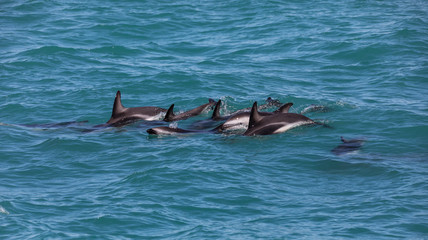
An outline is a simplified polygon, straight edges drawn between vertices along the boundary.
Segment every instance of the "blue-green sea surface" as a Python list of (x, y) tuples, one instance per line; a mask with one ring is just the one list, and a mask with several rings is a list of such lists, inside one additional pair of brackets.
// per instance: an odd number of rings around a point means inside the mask
[[(154, 1), (4, 0), (0, 7), (0, 239), (428, 239), (428, 5), (426, 1), (410, 0), (384, 1)], [(167, 108), (173, 103), (178, 113), (206, 103), (209, 98), (222, 100), (222, 115), (249, 107), (257, 100), (261, 105), (269, 97), (294, 104), (290, 112), (301, 113), (329, 126), (299, 127), (281, 134), (250, 137), (234, 134), (216, 134), (202, 133), (174, 136), (149, 136), (146, 130), (153, 126), (146, 121), (122, 127), (93, 128), (110, 119), (115, 93), (122, 91), (122, 102), (127, 107), (154, 106)], [(361, 148), (340, 154), (330, 151), (341, 144), (341, 138), (365, 140)], [(190, 130), (196, 121), (210, 118), (211, 111), (171, 125)]]

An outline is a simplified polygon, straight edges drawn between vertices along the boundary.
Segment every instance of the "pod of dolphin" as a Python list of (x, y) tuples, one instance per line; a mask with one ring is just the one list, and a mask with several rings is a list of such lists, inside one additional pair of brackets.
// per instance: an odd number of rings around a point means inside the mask
[[(255, 101), (252, 107), (239, 110), (227, 115), (220, 115), (221, 100), (216, 101), (211, 99), (207, 103), (187, 111), (178, 114), (174, 113), (174, 103), (168, 109), (152, 106), (127, 108), (123, 106), (121, 99), (121, 92), (117, 91), (113, 106), (111, 118), (104, 124), (96, 125), (90, 128), (80, 129), (83, 132), (87, 133), (108, 127), (120, 127), (138, 122), (150, 127), (152, 127), (146, 130), (149, 135), (169, 135), (193, 133), (221, 133), (236, 134), (237, 132), (245, 136), (268, 135), (282, 133), (297, 127), (307, 125), (320, 125), (328, 128), (332, 128), (324, 123), (317, 122), (301, 114), (318, 110), (323, 112), (330, 111), (328, 107), (317, 105), (311, 105), (303, 110), (300, 114), (294, 113), (290, 113), (289, 110), (293, 103), (289, 103), (281, 104), (278, 100), (274, 100), (269, 97), (265, 104), (259, 105)], [(330, 151), (336, 155), (343, 155), (356, 152), (364, 145), (366, 139), (346, 139), (341, 137), (342, 143)], [(20, 126), (33, 128), (50, 129), (78, 126), (89, 121), (71, 121), (69, 122), (38, 124), (9, 124), (0, 122), (0, 126)], [(193, 122), (191, 126), (191, 130), (167, 126), (161, 126), (168, 122), (175, 122), (197, 116), (209, 110), (210, 108), (214, 110), (210, 118)], [(278, 108), (272, 112), (259, 111), (274, 107)]]
[[(278, 102), (268, 97), (267, 104), (259, 108), (256, 101), (248, 113), (248, 109), (243, 109), (227, 116), (221, 116), (220, 113), (221, 100), (215, 101), (209, 98), (209, 102), (193, 109), (179, 114), (174, 114), (174, 104), (172, 104), (168, 110), (163, 108), (149, 106), (147, 107), (135, 107), (127, 108), (122, 105), (121, 98), (121, 92), (117, 91), (114, 103), (111, 117), (107, 122), (108, 125), (116, 127), (126, 125), (138, 121), (154, 121), (159, 120), (164, 113), (163, 121), (168, 122), (173, 122), (190, 118), (199, 115), (211, 107), (215, 106), (210, 121), (217, 122), (222, 122), (214, 128), (207, 130), (189, 130), (165, 126), (151, 128), (146, 131), (152, 135), (167, 135), (203, 132), (220, 133), (232, 130), (241, 129), (245, 129), (244, 136), (266, 135), (282, 133), (290, 129), (305, 125), (321, 124), (301, 114), (294, 113), (290, 113), (289, 110), (293, 103), (287, 103), (282, 105)], [(258, 110), (272, 106), (279, 106), (278, 109), (272, 112), (261, 112)]]
[[(297, 127), (307, 125), (321, 125), (326, 127), (330, 126), (315, 121), (301, 114), (294, 113), (290, 113), (289, 110), (293, 103), (289, 102), (282, 105), (279, 101), (268, 98), (265, 104), (259, 106), (256, 101), (251, 108), (242, 109), (228, 115), (220, 115), (221, 100), (216, 101), (212, 99), (207, 103), (182, 113), (174, 114), (174, 103), (167, 109), (152, 106), (127, 108), (122, 105), (121, 98), (121, 92), (117, 91), (114, 103), (111, 117), (104, 126), (119, 127), (139, 121), (155, 122), (161, 125), (160, 119), (163, 122), (175, 122), (197, 116), (211, 108), (214, 107), (214, 111), (209, 119), (195, 122), (193, 125), (195, 129), (190, 130), (167, 126), (153, 127), (148, 129), (147, 133), (151, 135), (169, 135), (193, 133), (220, 133), (229, 132), (235, 130), (242, 130), (244, 136), (267, 135), (282, 133)], [(365, 140), (359, 139), (352, 139), (348, 140), (342, 137), (341, 138), (342, 143), (330, 151), (336, 155), (342, 155), (355, 152), (364, 144)], [(313, 105), (304, 109), (301, 113), (320, 110), (324, 112), (328, 110), (325, 106)], [(258, 111), (272, 107), (278, 107), (275, 111), (271, 112)], [(217, 123), (216, 127), (209, 129), (213, 124)]]

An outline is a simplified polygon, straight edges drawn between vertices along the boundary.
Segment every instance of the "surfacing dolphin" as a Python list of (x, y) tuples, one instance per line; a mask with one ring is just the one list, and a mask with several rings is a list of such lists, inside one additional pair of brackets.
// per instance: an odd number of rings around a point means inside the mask
[[(231, 115), (225, 122), (214, 129), (216, 131), (221, 132), (229, 130), (241, 129), (244, 128), (244, 129), (248, 128), (250, 117), (250, 112), (242, 112)], [(294, 104), (290, 102), (283, 105), (279, 108), (273, 112), (257, 112), (262, 116), (267, 116), (279, 113), (288, 113), (290, 108), (290, 107)]]
[(210, 107), (212, 107), (217, 102), (212, 99), (209, 99), (209, 103), (204, 104), (200, 106), (190, 110), (176, 115), (173, 111), (174, 111), (174, 104), (171, 105), (166, 114), (163, 121), (170, 122), (182, 120), (183, 120), (199, 115)]
[(309, 118), (299, 114), (293, 113), (280, 113), (264, 116), (259, 113), (257, 109), (257, 101), (253, 105), (250, 115), (249, 123), (248, 128), (243, 135), (247, 136), (262, 135), (267, 135), (281, 133), (293, 128), (304, 125), (317, 124), (316, 122)]
[(338, 146), (331, 150), (331, 152), (338, 156), (348, 154), (356, 151), (360, 149), (364, 143), (366, 141), (363, 139), (352, 139), (348, 140), (342, 137), (341, 138), (342, 144), (338, 145)]
[[(222, 121), (229, 121), (222, 126), (217, 126), (217, 131), (230, 130), (244, 128), (242, 129), (246, 129), (248, 125), (249, 115), (251, 108), (246, 108), (238, 110), (228, 115), (220, 115), (220, 109), (222, 101), (218, 100), (216, 104), (211, 118), (194, 122), (192, 125), (192, 129), (202, 130), (212, 128), (217, 122)], [(277, 106), (277, 107), (281, 106), (280, 100), (275, 100), (269, 97), (263, 105), (258, 107), (258, 110), (269, 108), (273, 106)], [(247, 119), (242, 121), (244, 123), (236, 123), (234, 124), (230, 122), (232, 117), (237, 117), (238, 119), (241, 113), (244, 116), (248, 115)], [(274, 112), (280, 111), (279, 109)], [(270, 114), (272, 113), (267, 113)]]
[[(195, 133), (210, 132), (212, 131), (196, 130), (189, 130), (178, 128), (171, 127), (167, 126), (163, 126), (161, 127), (156, 127), (148, 129), (147, 132), (151, 135), (173, 135), (178, 134)], [(220, 108), (221, 100), (218, 100), (215, 106), (214, 111), (210, 120), (213, 121), (220, 121), (221, 117), (219, 112)], [(172, 112), (173, 106), (173, 104), (168, 111), (168, 112)], [(166, 117), (169, 114), (167, 113)]]
[(142, 120), (149, 121), (159, 120), (161, 113), (167, 112), (167, 109), (156, 107), (149, 106), (145, 107), (137, 107), (127, 108), (122, 105), (121, 98), (121, 92), (117, 91), (113, 107), (111, 118), (107, 122), (108, 125), (116, 127), (121, 126), (132, 123), (138, 120)]
[(209, 119), (200, 120), (193, 123), (191, 126), (192, 129), (202, 130), (211, 129), (218, 124), (219, 121), (225, 121), (230, 116), (222, 116), (220, 113), (221, 102), (220, 98), (216, 103), (213, 113)]

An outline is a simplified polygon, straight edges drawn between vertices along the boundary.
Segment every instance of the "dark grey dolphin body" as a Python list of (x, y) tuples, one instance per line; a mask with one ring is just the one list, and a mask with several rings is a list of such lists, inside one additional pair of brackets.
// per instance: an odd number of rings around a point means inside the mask
[(166, 114), (163, 121), (170, 122), (182, 120), (183, 120), (199, 115), (206, 110), (216, 104), (216, 101), (212, 100), (214, 99), (209, 99), (209, 103), (205, 104), (190, 110), (176, 115), (173, 111), (174, 109), (174, 104), (171, 105)]
[(148, 133), (151, 135), (172, 135), (179, 134), (194, 133), (198, 133), (207, 132), (207, 131), (188, 130), (187, 130), (179, 128), (175, 128), (166, 126), (161, 126), (163, 127), (156, 127), (148, 129), (147, 132)]
[(257, 101), (253, 105), (250, 115), (249, 123), (248, 128), (244, 134), (246, 136), (263, 135), (267, 135), (281, 133), (293, 128), (304, 125), (313, 124), (317, 124), (312, 120), (302, 115), (294, 113), (280, 113), (264, 116), (259, 113), (257, 109)]
[(360, 149), (364, 143), (366, 141), (362, 139), (352, 139), (348, 140), (341, 137), (342, 144), (338, 145), (338, 146), (331, 150), (331, 152), (338, 156), (343, 155), (354, 152)]
[(214, 108), (213, 114), (212, 114), (211, 118), (197, 121), (193, 123), (192, 123), (191, 127), (194, 129), (201, 130), (211, 129), (216, 125), (218, 125), (218, 122), (221, 121), (225, 121), (230, 116), (222, 116), (220, 113), (221, 100), (219, 99), (216, 104)]
[[(218, 100), (216, 104), (211, 118), (194, 122), (192, 125), (192, 129), (204, 130), (209, 129), (213, 127), (220, 121), (227, 121), (227, 123), (222, 126), (218, 126), (217, 129), (218, 131), (238, 129), (242, 128), (246, 128), (248, 124), (250, 108), (246, 108), (238, 110), (231, 114), (227, 115), (221, 115), (220, 112), (221, 100)], [(275, 106), (279, 107), (281, 103), (279, 100), (275, 100), (269, 97), (266, 101), (266, 103), (258, 107), (259, 111), (260, 110), (268, 108)], [(240, 116), (247, 117), (246, 118), (239, 122)], [(274, 112), (280, 111), (279, 109)], [(234, 116), (235, 120), (232, 119)], [(266, 114), (271, 114), (270, 112)]]
[(117, 91), (114, 103), (111, 117), (107, 123), (108, 125), (117, 127), (132, 123), (138, 120), (142, 120), (149, 121), (159, 120), (161, 113), (167, 112), (167, 109), (156, 107), (149, 106), (145, 107), (140, 107), (126, 108), (122, 105), (121, 98), (121, 92)]
[[(148, 129), (147, 132), (152, 135), (170, 135), (179, 134), (192, 133), (205, 132), (209, 132), (211, 131), (195, 130), (187, 130), (179, 128), (175, 128), (163, 126), (164, 127), (156, 127)], [(221, 100), (220, 100), (216, 103), (214, 111), (211, 117), (212, 121), (218, 121), (220, 117), (219, 110), (221, 102)], [(172, 105), (168, 111), (169, 112), (172, 111), (173, 105)], [(167, 114), (168, 117), (168, 112)]]
[[(227, 130), (231, 130), (244, 128), (248, 128), (248, 126), (250, 118), (250, 112), (241, 112), (233, 115), (228, 118), (225, 122), (214, 129), (215, 131), (222, 132)], [(286, 103), (279, 108), (273, 112), (257, 112), (262, 116), (266, 116), (273, 115), (279, 113), (288, 113), (290, 108), (293, 104), (294, 103)]]

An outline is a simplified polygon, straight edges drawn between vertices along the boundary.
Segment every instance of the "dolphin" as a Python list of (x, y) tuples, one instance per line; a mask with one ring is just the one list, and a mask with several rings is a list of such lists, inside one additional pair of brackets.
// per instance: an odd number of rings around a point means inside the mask
[(200, 106), (190, 110), (183, 113), (178, 114), (174, 114), (174, 104), (171, 105), (166, 114), (163, 120), (166, 122), (171, 122), (180, 120), (184, 120), (194, 116), (196, 116), (207, 110), (208, 108), (213, 106), (217, 102), (212, 99), (209, 99), (209, 103), (204, 104)]
[[(148, 129), (147, 132), (151, 135), (173, 135), (178, 134), (195, 133), (210, 132), (212, 131), (196, 130), (189, 130), (164, 126), (160, 127), (156, 127)], [(215, 121), (219, 120), (221, 117), (219, 111), (221, 103), (220, 99), (216, 104), (214, 110), (214, 111), (210, 120)], [(170, 110), (169, 108), (168, 112), (172, 111), (173, 105), (171, 105)]]
[(191, 124), (191, 127), (194, 129), (202, 130), (211, 129), (218, 124), (219, 121), (225, 121), (230, 116), (222, 116), (220, 113), (220, 108), (222, 101), (219, 99), (216, 104), (214, 108), (214, 110), (210, 118), (202, 120), (199, 120)]
[(257, 107), (257, 101), (253, 105), (250, 115), (248, 127), (243, 135), (247, 136), (262, 135), (267, 135), (281, 133), (293, 128), (304, 125), (312, 124), (316, 124), (316, 122), (309, 118), (299, 114), (293, 113), (280, 113), (264, 116), (258, 112)]
[(156, 107), (149, 106), (145, 107), (138, 107), (126, 108), (122, 105), (121, 98), (121, 92), (117, 91), (113, 107), (111, 118), (107, 122), (108, 125), (117, 127), (121, 126), (140, 120), (150, 121), (159, 120), (161, 114), (167, 111), (167, 109)]
[[(244, 128), (248, 128), (248, 126), (250, 118), (250, 112), (241, 112), (233, 115), (228, 118), (225, 122), (214, 129), (216, 131), (221, 132), (227, 130), (231, 130)], [(262, 116), (267, 116), (279, 113), (288, 113), (290, 108), (290, 107), (294, 104), (290, 102), (283, 105), (279, 108), (273, 112), (257, 112)]]
[(338, 145), (338, 146), (331, 150), (331, 152), (338, 156), (346, 154), (357, 151), (358, 150), (361, 148), (365, 141), (366, 140), (360, 139), (352, 139), (348, 140), (342, 137), (341, 138), (342, 144)]
[[(248, 112), (248, 115), (252, 107), (248, 108), (240, 109), (227, 115), (221, 115), (220, 112), (220, 108), (222, 101), (218, 100), (216, 104), (212, 115), (211, 118), (197, 121), (192, 124), (192, 128), (199, 129), (197, 130), (202, 130), (211, 128), (219, 121), (224, 121), (236, 114), (244, 112)], [(268, 109), (266, 108), (275, 107), (279, 107), (281, 106), (281, 102), (279, 100), (273, 99), (269, 96), (265, 101), (266, 101), (266, 103), (258, 107), (259, 110)]]
[(145, 130), (151, 135), (173, 135), (178, 134), (195, 133), (204, 132), (206, 131), (188, 130), (187, 130), (179, 128), (175, 128), (166, 126), (161, 126), (163, 127), (156, 127)]

